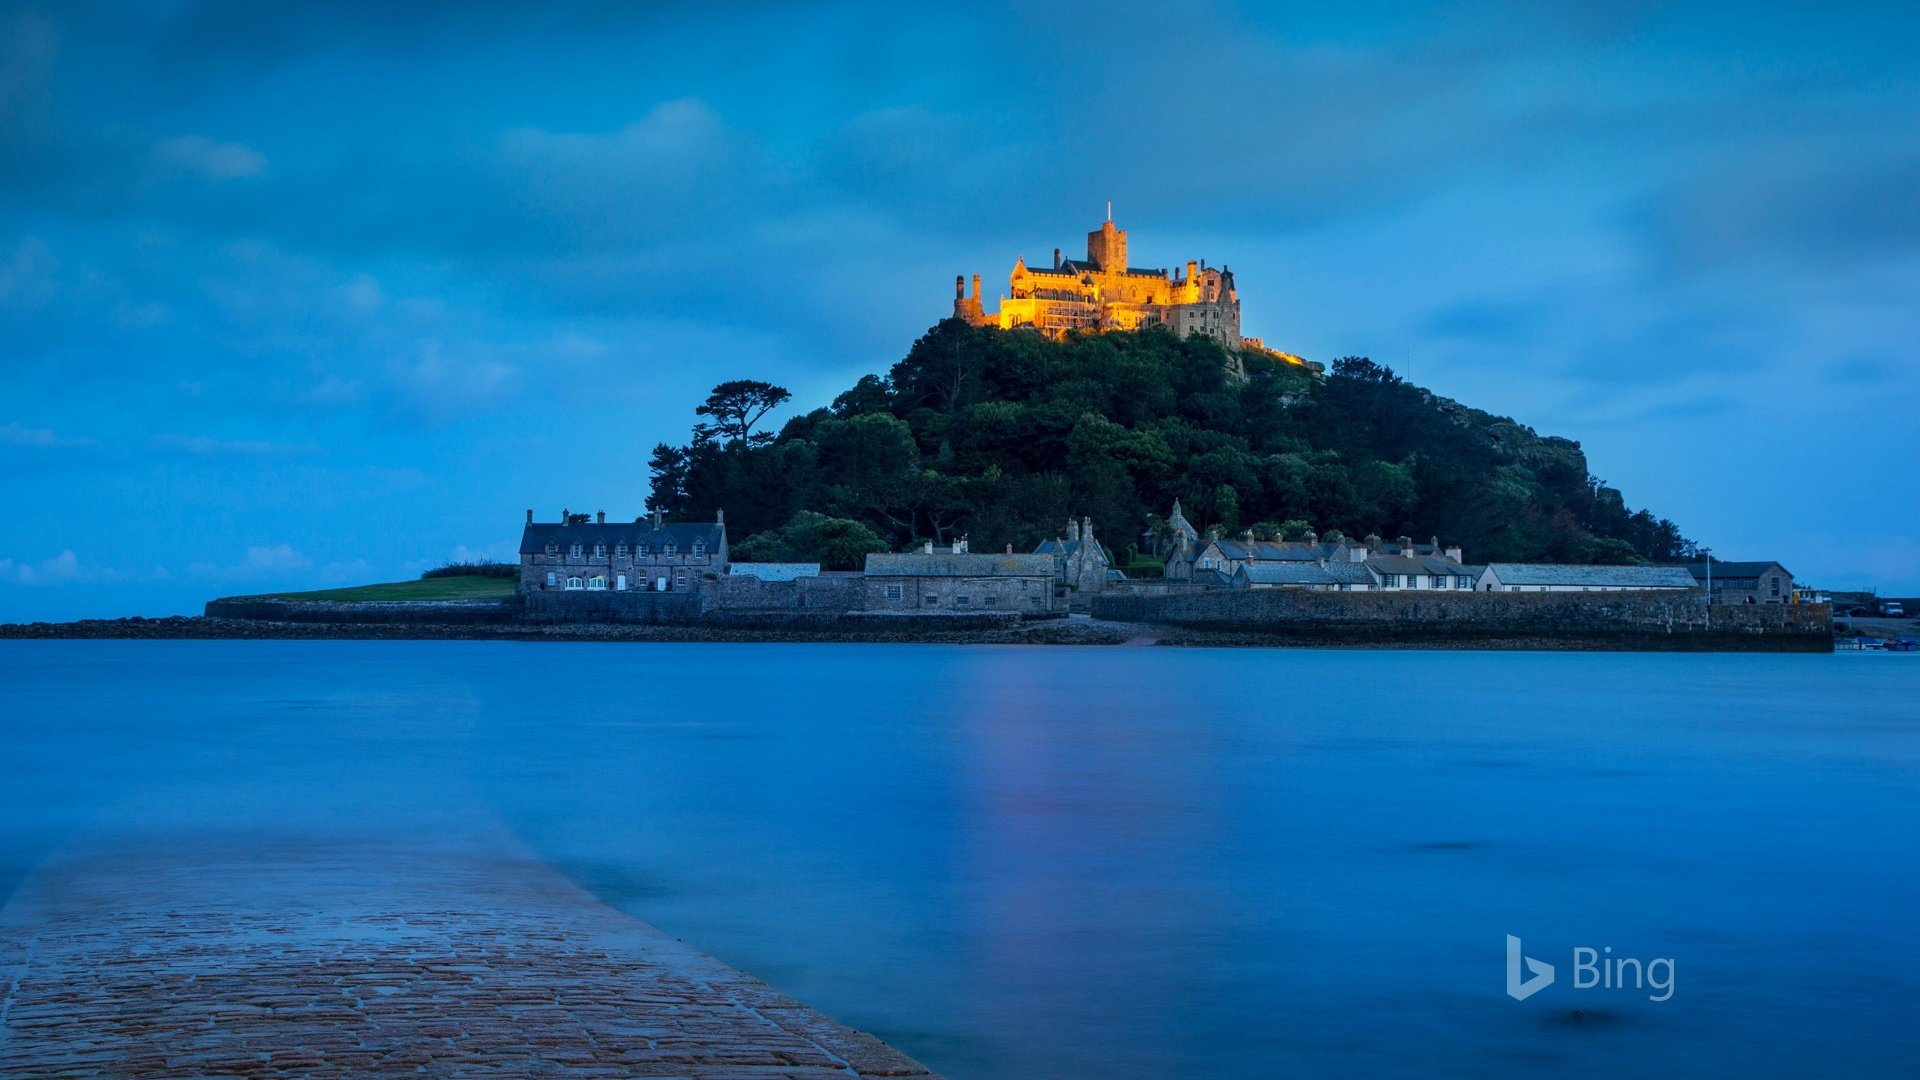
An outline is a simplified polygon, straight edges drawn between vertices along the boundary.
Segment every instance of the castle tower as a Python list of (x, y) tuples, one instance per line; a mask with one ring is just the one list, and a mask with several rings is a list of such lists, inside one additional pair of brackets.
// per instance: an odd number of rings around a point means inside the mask
[(1106, 273), (1124, 273), (1127, 268), (1127, 235), (1125, 231), (1117, 229), (1110, 217), (1099, 229), (1087, 234), (1087, 259)]
[(973, 278), (973, 294), (970, 299), (966, 293), (966, 284), (964, 275), (956, 275), (953, 317), (964, 320), (976, 326), (984, 324), (985, 317), (979, 294), (981, 278), (977, 273)]

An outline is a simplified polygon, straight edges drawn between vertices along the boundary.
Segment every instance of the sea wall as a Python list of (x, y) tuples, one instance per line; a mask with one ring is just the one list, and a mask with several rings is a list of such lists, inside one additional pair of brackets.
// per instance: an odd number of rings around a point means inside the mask
[(1255, 590), (1215, 590), (1159, 596), (1109, 594), (1093, 598), (1092, 613), (1098, 618), (1242, 635), (1258, 635), (1292, 643), (1361, 644), (1409, 644), (1514, 643), (1660, 649), (1766, 649), (1822, 651), (1831, 650), (1831, 613), (1825, 605), (1706, 606), (1700, 593), (1656, 591), (1570, 593), (1388, 592), (1329, 592), (1288, 589)]
[(206, 603), (205, 614), (208, 618), (301, 623), (425, 624), (455, 626), (494, 625), (514, 622), (523, 610), (518, 596), (493, 600), (344, 602), (340, 601), (293, 601), (243, 597), (217, 599)]

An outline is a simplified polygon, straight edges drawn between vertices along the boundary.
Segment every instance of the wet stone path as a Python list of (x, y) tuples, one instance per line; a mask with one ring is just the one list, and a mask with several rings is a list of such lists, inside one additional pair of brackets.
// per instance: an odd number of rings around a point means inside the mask
[(700, 1080), (845, 1080), (850, 1077), (931, 1077), (927, 1070), (871, 1036), (850, 1029), (597, 900), (534, 859), (483, 850), (396, 848), (373, 844), (249, 843), (213, 848), (150, 844), (69, 855), (38, 870), (0, 912), (0, 1077), (682, 1077)]

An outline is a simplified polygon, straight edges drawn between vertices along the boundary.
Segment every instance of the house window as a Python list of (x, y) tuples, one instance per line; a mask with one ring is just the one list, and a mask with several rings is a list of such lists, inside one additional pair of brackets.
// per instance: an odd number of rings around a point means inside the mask
[(1781, 584), (1779, 578), (1775, 577), (1770, 579), (1770, 592), (1773, 597), (1778, 598), (1781, 594)]
[(579, 560), (582, 556), (582, 545), (575, 543), (570, 546), (570, 558), (574, 560)]
[(586, 588), (591, 591), (605, 591), (607, 587), (607, 578), (603, 575), (595, 575), (588, 578), (586, 584)]
[(896, 584), (885, 585), (885, 596), (886, 600), (896, 602), (903, 599), (903, 586)]
[(549, 557), (557, 555), (558, 551), (558, 544), (549, 542), (545, 547), (545, 552)]
[(692, 556), (697, 559), (703, 557), (705, 553), (704, 543), (700, 541), (696, 541), (692, 546), (691, 551)]
[(546, 581), (545, 583), (547, 588), (554, 588), (557, 584), (557, 572), (549, 571), (546, 575)]
[(582, 578), (578, 576), (568, 576), (566, 586), (567, 590), (580, 590), (584, 588), (585, 584)]
[(663, 546), (663, 553), (665, 557), (671, 558), (675, 556), (677, 551), (677, 546), (673, 542), (669, 542)]
[(938, 600), (937, 594), (928, 593), (923, 595), (923, 604), (927, 606), (932, 606), (937, 605)]
[(594, 548), (594, 556), (596, 559), (605, 557), (606, 552), (605, 545), (597, 542)]
[(635, 551), (637, 557), (646, 557), (649, 553), (649, 546), (643, 543), (637, 545)]
[(1400, 576), (1393, 574), (1384, 575), (1384, 587), (1391, 588), (1397, 588), (1400, 584)]
[(971, 601), (970, 595), (961, 594), (956, 597), (956, 606), (969, 606)]
[(624, 558), (628, 555), (628, 548), (625, 543), (616, 544), (616, 556)]

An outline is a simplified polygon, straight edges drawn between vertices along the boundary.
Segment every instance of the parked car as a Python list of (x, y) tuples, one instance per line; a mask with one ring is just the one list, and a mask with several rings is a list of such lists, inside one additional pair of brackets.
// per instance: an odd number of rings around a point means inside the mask
[(1894, 618), (1905, 618), (1903, 604), (1897, 601), (1883, 600), (1878, 605), (1878, 612), (1881, 617)]

